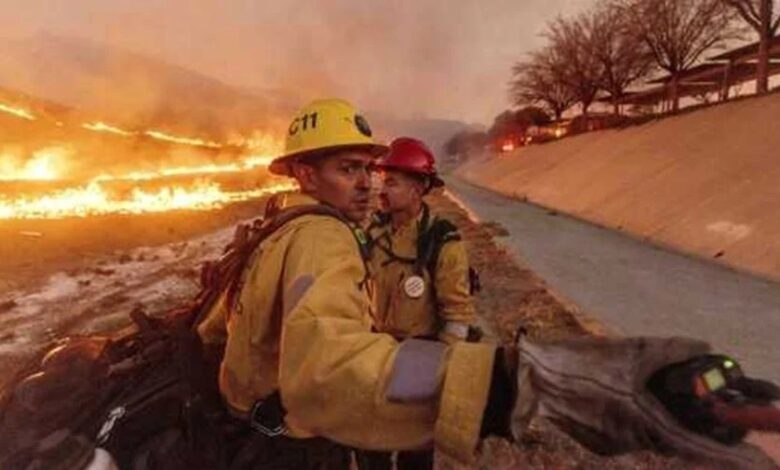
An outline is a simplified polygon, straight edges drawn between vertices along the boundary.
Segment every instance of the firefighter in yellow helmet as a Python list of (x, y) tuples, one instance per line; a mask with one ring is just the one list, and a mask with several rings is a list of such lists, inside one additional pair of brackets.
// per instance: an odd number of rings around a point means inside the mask
[(342, 446), (388, 451), (436, 448), (464, 461), (472, 460), (481, 437), (508, 434), (513, 419), (519, 433), (538, 410), (589, 447), (616, 453), (639, 449), (672, 449), (694, 456), (751, 463), (754, 455), (708, 442), (679, 427), (649, 397), (644, 385), (652, 370), (707, 353), (707, 345), (691, 340), (588, 340), (539, 344), (523, 339), (508, 347), (463, 342), (447, 343), (412, 339), (399, 342), (390, 335), (374, 331), (370, 281), (363, 251), (365, 238), (355, 226), (368, 215), (372, 166), (387, 148), (373, 142), (368, 124), (348, 103), (340, 100), (316, 100), (297, 114), (289, 128), (286, 154), (273, 162), (270, 171), (296, 178), (301, 192), (288, 196), (273, 219), (284, 219), (249, 257), (242, 276), (229, 289), (198, 330), (206, 346), (225, 340), (218, 387), (231, 414), (250, 432), (230, 468), (346, 468), (349, 453)]

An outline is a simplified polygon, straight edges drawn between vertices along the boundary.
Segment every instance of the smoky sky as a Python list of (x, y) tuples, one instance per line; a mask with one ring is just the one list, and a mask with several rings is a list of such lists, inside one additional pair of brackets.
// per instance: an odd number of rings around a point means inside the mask
[(399, 116), (448, 118), (487, 123), (495, 114), (508, 107), (507, 84), (512, 64), (544, 42), (539, 36), (546, 22), (560, 14), (569, 14), (591, 4), (593, 0), (410, 0), (373, 1), (369, 0), (300, 0), (279, 1), (221, 0), (2, 0), (0, 10), (8, 37), (21, 37), (43, 31), (89, 39), (149, 55), (207, 74), (232, 85), (255, 90), (283, 89), (302, 100), (318, 96), (342, 96), (366, 109), (381, 110)]

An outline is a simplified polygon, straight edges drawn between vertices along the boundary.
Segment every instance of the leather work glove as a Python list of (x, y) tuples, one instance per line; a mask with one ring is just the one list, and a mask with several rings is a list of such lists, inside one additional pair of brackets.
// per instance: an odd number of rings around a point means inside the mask
[(675, 454), (716, 467), (761, 469), (778, 467), (759, 449), (744, 443), (729, 446), (688, 430), (680, 425), (648, 388), (647, 384), (653, 373), (667, 366), (708, 354), (711, 349), (707, 343), (685, 338), (613, 338), (593, 337), (544, 342), (535, 342), (521, 336), (516, 345), (517, 399), (512, 418), (512, 430), (515, 436), (521, 435), (534, 415), (544, 417), (589, 449), (598, 454), (611, 455), (640, 450), (649, 450), (667, 454)]

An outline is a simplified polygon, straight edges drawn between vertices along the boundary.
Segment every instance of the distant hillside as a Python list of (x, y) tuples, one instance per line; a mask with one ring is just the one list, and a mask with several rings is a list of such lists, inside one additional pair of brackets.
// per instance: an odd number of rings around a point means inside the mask
[(460, 121), (441, 119), (412, 118), (406, 119), (388, 116), (378, 112), (368, 114), (372, 119), (371, 125), (375, 128), (379, 138), (388, 141), (399, 136), (408, 136), (417, 138), (426, 142), (439, 158), (444, 158), (443, 147), (447, 140), (459, 131), (470, 128), (468, 124)]
[[(198, 72), (164, 62), (158, 59), (85, 40), (43, 34), (22, 40), (0, 40), (0, 86), (58, 102), (92, 116), (102, 117), (116, 123), (132, 126), (141, 125), (218, 138), (233, 131), (244, 132), (255, 129), (283, 132), (290, 116), (302, 103), (303, 95), (291, 90), (235, 87)], [(421, 138), (437, 149), (453, 134), (466, 126), (461, 122), (435, 119), (395, 118), (379, 110), (367, 113), (378, 137), (388, 139), (398, 135), (413, 135)]]
[(622, 130), (595, 132), (549, 144), (522, 148), (510, 154), (468, 163), (457, 172), (476, 184), (553, 208), (672, 247), (768, 276), (780, 278), (780, 110), (780, 93), (726, 104)]
[(143, 122), (152, 125), (176, 126), (179, 130), (212, 134), (265, 127), (274, 124), (275, 117), (288, 114), (289, 105), (278, 91), (263, 96), (225, 84), (208, 76), (152, 58), (84, 40), (41, 34), (28, 39), (12, 41), (0, 41), (0, 86), (16, 89), (121, 121), (133, 123)]

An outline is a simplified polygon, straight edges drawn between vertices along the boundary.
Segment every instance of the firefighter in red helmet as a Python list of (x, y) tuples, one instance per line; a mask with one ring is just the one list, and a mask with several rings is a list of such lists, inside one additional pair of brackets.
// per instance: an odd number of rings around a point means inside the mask
[[(376, 288), (376, 303), (375, 326), (378, 331), (388, 333), (398, 339), (421, 338), (451, 342), (468, 339), (478, 331), (475, 326), (476, 317), (471, 297), (471, 276), (466, 248), (456, 228), (451, 222), (432, 213), (424, 198), (432, 189), (445, 185), (436, 170), (434, 155), (424, 143), (416, 139), (401, 137), (391, 143), (388, 155), (377, 164), (383, 175), (383, 186), (380, 195), (382, 211), (374, 216), (368, 232), (371, 240), (371, 262)], [(400, 452), (397, 459), (398, 468), (433, 468), (433, 451), (424, 450), (415, 452)], [(374, 453), (358, 452), (358, 460), (361, 468), (379, 469), (391, 467), (390, 453)]]
[(456, 228), (451, 222), (432, 213), (424, 198), (432, 189), (445, 185), (436, 170), (433, 153), (422, 141), (406, 137), (391, 142), (389, 154), (378, 164), (383, 174), (383, 186), (380, 196), (383, 213), (376, 215), (370, 231), (372, 242), (372, 259), (377, 287), (377, 326), (380, 331), (387, 332), (398, 338), (425, 337), (449, 341), (467, 338), (469, 327), (473, 325), (476, 318), (470, 295), (469, 264), (465, 246)]

